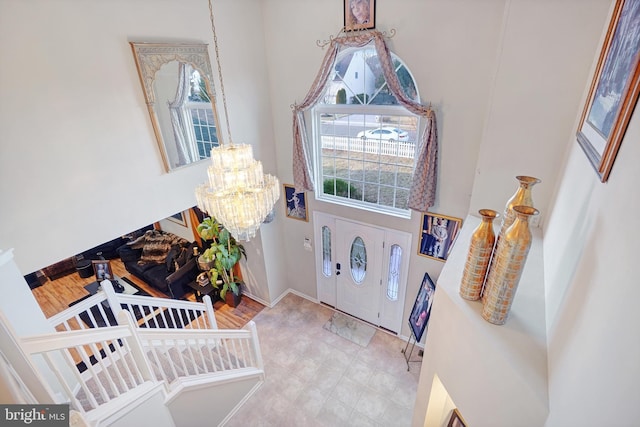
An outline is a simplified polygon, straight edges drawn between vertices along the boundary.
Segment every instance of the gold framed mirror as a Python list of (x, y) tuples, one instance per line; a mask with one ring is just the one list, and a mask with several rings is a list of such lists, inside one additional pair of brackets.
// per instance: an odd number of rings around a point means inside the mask
[(215, 94), (212, 78), (211, 64), (206, 43), (156, 43), (130, 42), (153, 128), (166, 171), (171, 171), (205, 159), (209, 158), (211, 148), (219, 145), (218, 138), (219, 121), (215, 103)]

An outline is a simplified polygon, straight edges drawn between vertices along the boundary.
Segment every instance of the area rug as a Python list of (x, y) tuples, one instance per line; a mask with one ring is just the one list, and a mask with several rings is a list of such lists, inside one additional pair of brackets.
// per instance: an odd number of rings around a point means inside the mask
[(375, 332), (375, 328), (363, 322), (338, 312), (335, 312), (329, 320), (324, 324), (323, 328), (363, 347), (366, 347), (369, 343)]

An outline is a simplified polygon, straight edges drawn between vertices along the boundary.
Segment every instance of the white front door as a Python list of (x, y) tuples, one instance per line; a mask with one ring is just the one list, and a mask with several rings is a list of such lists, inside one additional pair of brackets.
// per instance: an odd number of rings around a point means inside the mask
[(384, 230), (351, 222), (336, 219), (336, 268), (337, 308), (354, 316), (377, 325), (379, 314), (379, 301), (382, 272), (382, 260), (384, 237)]
[(347, 313), (399, 334), (402, 325), (411, 243), (411, 234), (343, 219), (316, 211), (314, 215), (314, 230), (316, 245), (316, 271), (318, 300)]

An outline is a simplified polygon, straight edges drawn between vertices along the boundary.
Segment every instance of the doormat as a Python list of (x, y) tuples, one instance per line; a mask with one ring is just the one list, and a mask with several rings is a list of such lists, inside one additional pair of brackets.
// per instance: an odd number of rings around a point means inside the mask
[(363, 322), (338, 312), (335, 312), (331, 318), (324, 324), (323, 328), (363, 347), (366, 347), (369, 343), (375, 332), (375, 328)]

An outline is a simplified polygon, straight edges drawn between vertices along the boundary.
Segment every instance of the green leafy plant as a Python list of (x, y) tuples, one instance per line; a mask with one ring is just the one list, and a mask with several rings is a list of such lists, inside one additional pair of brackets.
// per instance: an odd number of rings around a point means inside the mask
[[(202, 261), (213, 264), (209, 271), (209, 279), (211, 283), (215, 288), (220, 290), (220, 296), (223, 300), (230, 289), (236, 296), (240, 296), (240, 286), (242, 282), (233, 273), (233, 269), (243, 256), (246, 258), (246, 252), (244, 246), (238, 243), (224, 226), (211, 218), (206, 218), (197, 228), (198, 233), (204, 240), (213, 240), (209, 247), (205, 250), (201, 256)], [(218, 284), (218, 280), (222, 280), (222, 284)]]
[(196, 229), (200, 237), (205, 240), (216, 240), (218, 237), (222, 226), (214, 218), (206, 217), (196, 228)]
[(338, 90), (336, 94), (336, 104), (346, 104), (347, 102), (347, 94), (345, 89), (343, 88), (342, 88)]

